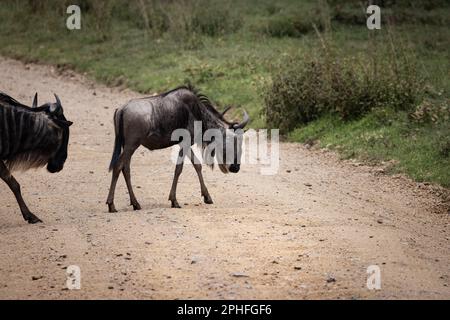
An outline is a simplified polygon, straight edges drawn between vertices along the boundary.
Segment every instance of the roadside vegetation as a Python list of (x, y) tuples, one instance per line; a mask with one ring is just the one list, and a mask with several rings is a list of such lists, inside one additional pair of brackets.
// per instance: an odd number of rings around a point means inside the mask
[[(390, 172), (405, 172), (416, 180), (434, 182), (450, 188), (450, 6), (446, 0), (417, 1), (409, 0), (372, 1), (382, 7), (382, 30), (369, 31), (366, 27), (365, 6), (360, 1), (234, 0), (136, 0), (62, 0), (4, 0), (0, 6), (0, 54), (30, 62), (41, 62), (56, 65), (59, 70), (74, 69), (111, 86), (126, 86), (143, 93), (159, 92), (187, 82), (193, 83), (221, 105), (230, 104), (248, 109), (253, 120), (252, 127), (278, 127), (287, 140), (307, 143), (336, 150), (345, 158), (357, 158), (373, 163), (388, 162)], [(65, 26), (68, 4), (79, 4), (82, 10), (82, 30), (70, 31)]]

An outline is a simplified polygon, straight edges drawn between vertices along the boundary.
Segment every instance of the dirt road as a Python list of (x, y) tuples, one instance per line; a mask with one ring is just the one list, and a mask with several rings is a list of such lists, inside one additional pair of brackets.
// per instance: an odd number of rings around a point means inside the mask
[[(426, 185), (414, 183), (405, 178), (384, 176), (377, 169), (339, 160), (333, 153), (307, 149), (297, 144), (281, 144), (281, 169), (276, 176), (262, 176), (257, 165), (244, 165), (238, 175), (224, 175), (217, 170), (204, 169), (206, 182), (215, 204), (203, 204), (196, 175), (191, 165), (186, 165), (179, 184), (178, 199), (183, 209), (171, 209), (167, 200), (174, 168), (169, 158), (170, 150), (152, 152), (140, 149), (133, 159), (132, 170), (133, 183), (143, 210), (135, 213), (130, 206), (122, 177), (115, 196), (118, 213), (109, 214), (105, 204), (110, 178), (107, 168), (111, 155), (113, 140), (112, 116), (115, 108), (138, 94), (96, 85), (78, 75), (59, 75), (50, 67), (24, 64), (0, 57), (0, 89), (30, 105), (35, 91), (40, 93), (40, 102), (53, 101), (53, 91), (61, 97), (67, 118), (74, 121), (67, 164), (63, 172), (51, 176), (45, 169), (14, 174), (21, 184), (25, 199), (44, 224), (29, 225), (23, 221), (14, 197), (5, 184), (0, 181), (0, 298), (86, 299), (99, 298), (132, 298), (157, 299), (161, 298), (292, 299), (340, 298), (345, 299), (384, 298), (450, 298), (450, 233), (448, 212), (439, 208), (439, 200)], [(81, 268), (81, 290), (66, 290), (66, 268), (71, 264)], [(378, 265), (381, 272), (381, 290), (370, 290), (366, 287), (367, 267)]]

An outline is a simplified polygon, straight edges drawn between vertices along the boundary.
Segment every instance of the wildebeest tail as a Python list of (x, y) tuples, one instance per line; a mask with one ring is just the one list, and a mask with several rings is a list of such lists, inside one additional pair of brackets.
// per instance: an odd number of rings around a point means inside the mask
[(120, 110), (116, 110), (114, 115), (115, 135), (115, 141), (113, 153), (109, 169), (111, 172), (119, 161), (122, 150), (124, 144), (123, 125), (123, 112)]

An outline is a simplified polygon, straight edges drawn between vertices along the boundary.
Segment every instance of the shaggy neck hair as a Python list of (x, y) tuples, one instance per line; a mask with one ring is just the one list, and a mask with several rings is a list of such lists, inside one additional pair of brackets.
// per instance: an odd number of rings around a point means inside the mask
[(37, 168), (45, 166), (50, 158), (53, 156), (59, 145), (61, 140), (61, 131), (48, 117), (43, 110), (47, 107), (31, 108), (26, 106), (18, 102), (4, 93), (0, 93), (0, 160), (3, 160), (10, 171), (19, 170), (25, 170), (31, 168)]
[(210, 99), (193, 86), (189, 84), (187, 85), (181, 86), (174, 89), (161, 94), (160, 96), (164, 97), (171, 93), (175, 92), (179, 92), (181, 93), (185, 90), (192, 94), (196, 97), (196, 103), (192, 106), (192, 110), (191, 110), (198, 120), (202, 121), (203, 125), (203, 131), (206, 131), (208, 129), (219, 129), (223, 132), (230, 126), (222, 119), (222, 113), (217, 110), (213, 105)]

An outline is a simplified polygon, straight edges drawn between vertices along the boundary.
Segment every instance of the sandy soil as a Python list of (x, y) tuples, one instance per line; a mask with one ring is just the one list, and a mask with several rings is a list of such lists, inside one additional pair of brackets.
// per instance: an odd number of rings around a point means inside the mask
[[(450, 241), (449, 212), (441, 206), (432, 186), (414, 183), (400, 176), (384, 176), (379, 169), (348, 161), (341, 161), (331, 152), (311, 150), (296, 144), (282, 144), (281, 149), (281, 167), (278, 175), (262, 176), (257, 165), (244, 165), (238, 175), (224, 175), (218, 171), (203, 170), (207, 185), (215, 204), (203, 204), (196, 175), (191, 165), (186, 165), (179, 184), (178, 199), (183, 209), (171, 209), (167, 200), (174, 168), (169, 158), (170, 150), (151, 152), (140, 148), (133, 159), (132, 170), (133, 185), (143, 210), (135, 213), (130, 206), (124, 181), (120, 179), (116, 195), (117, 214), (109, 214), (105, 202), (111, 177), (107, 170), (113, 142), (112, 116), (115, 108), (138, 94), (126, 90), (112, 89), (95, 84), (78, 75), (66, 72), (62, 74), (47, 66), (27, 65), (0, 57), (0, 89), (30, 105), (35, 91), (40, 93), (40, 102), (53, 101), (53, 91), (61, 97), (67, 118), (74, 121), (67, 164), (63, 172), (52, 176), (45, 169), (14, 174), (21, 184), (24, 196), (30, 207), (45, 223), (31, 226), (23, 221), (14, 197), (5, 184), (0, 181), (0, 299), (27, 298), (61, 299), (126, 298), (158, 299), (162, 298), (291, 299), (341, 298), (346, 299), (388, 298), (450, 298)], [(66, 268), (69, 264), (81, 267), (81, 290), (66, 290)], [(367, 270), (371, 264), (381, 268), (381, 290), (367, 290)]]

